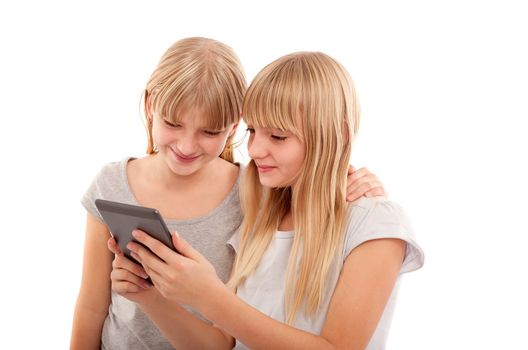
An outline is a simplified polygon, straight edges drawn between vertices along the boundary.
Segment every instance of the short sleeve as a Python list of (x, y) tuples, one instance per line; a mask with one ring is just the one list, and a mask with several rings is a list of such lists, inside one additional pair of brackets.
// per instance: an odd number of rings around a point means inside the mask
[(101, 184), (103, 175), (103, 171), (100, 171), (95, 177), (84, 194), (81, 199), (81, 203), (87, 211), (95, 217), (101, 222), (103, 222), (102, 216), (100, 214), (95, 205), (95, 200), (98, 198), (102, 198), (103, 194), (102, 193), (102, 188)]
[(424, 254), (422, 249), (417, 243), (413, 229), (409, 220), (405, 212), (401, 206), (382, 197), (376, 197), (368, 198), (364, 197), (350, 205), (349, 212), (347, 230), (344, 244), (343, 261), (349, 255), (352, 250), (367, 241), (376, 239), (391, 238), (401, 239), (407, 243), (405, 255), (400, 272), (403, 273), (416, 270), (423, 266), (424, 262)]
[(232, 247), (236, 254), (237, 252), (238, 254), (240, 243), (240, 229), (238, 229), (227, 242), (227, 245)]
[(123, 161), (109, 163), (102, 167), (91, 183), (81, 199), (81, 203), (89, 213), (95, 216), (99, 221), (103, 222), (103, 220), (95, 205), (95, 199), (103, 199), (121, 202), (130, 203), (134, 202), (133, 196), (128, 189), (128, 184), (125, 173), (126, 171), (126, 165), (131, 157), (121, 160)]

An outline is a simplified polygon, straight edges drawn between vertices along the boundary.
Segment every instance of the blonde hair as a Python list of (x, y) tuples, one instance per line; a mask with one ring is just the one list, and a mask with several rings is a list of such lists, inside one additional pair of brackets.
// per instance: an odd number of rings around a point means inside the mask
[[(153, 142), (150, 110), (154, 110), (165, 118), (174, 123), (178, 123), (181, 116), (181, 112), (187, 108), (196, 107), (204, 110), (207, 117), (206, 127), (216, 130), (222, 129), (236, 122), (240, 119), (244, 94), (247, 88), (244, 72), (241, 63), (232, 49), (228, 46), (212, 39), (197, 37), (193, 37), (180, 40), (171, 46), (165, 53), (147, 83), (144, 93), (144, 106), (148, 139), (147, 153), (152, 154), (157, 152)], [(227, 139), (226, 145), (220, 157), (233, 163), (233, 135)]]
[(287, 323), (292, 324), (301, 306), (308, 315), (314, 315), (321, 304), (329, 271), (342, 250), (346, 217), (346, 180), (352, 142), (359, 125), (359, 108), (352, 80), (347, 72), (337, 61), (320, 52), (300, 52), (282, 57), (268, 65), (255, 77), (246, 94), (243, 106), (243, 117), (248, 125), (275, 128), (292, 132), (301, 139), (306, 148), (304, 164), (294, 186), (285, 188), (264, 188), (260, 184), (255, 163), (251, 161), (247, 168), (241, 195), (245, 218), (241, 227), (241, 242), (229, 284), (230, 288), (238, 288), (256, 268), (273, 238), (281, 219), (291, 210), (294, 220), (295, 235), (288, 265), (285, 302), (286, 306)]

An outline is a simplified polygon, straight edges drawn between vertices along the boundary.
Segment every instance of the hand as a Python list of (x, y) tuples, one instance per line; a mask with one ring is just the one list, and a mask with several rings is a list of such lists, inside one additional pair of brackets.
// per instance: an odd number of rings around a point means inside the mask
[(209, 301), (215, 298), (217, 288), (226, 288), (223, 282), (219, 279), (213, 266), (174, 231), (172, 236), (173, 244), (179, 253), (175, 252), (157, 240), (140, 230), (135, 230), (132, 234), (136, 240), (148, 248), (134, 242), (130, 242), (127, 247), (132, 251), (132, 256), (140, 262), (152, 280), (154, 285), (164, 298), (188, 305), (196, 309), (201, 310), (202, 303)]
[(146, 279), (149, 277), (143, 268), (126, 257), (122, 252), (113, 237), (107, 241), (108, 249), (115, 255), (112, 265), (112, 271), (110, 276), (113, 291), (130, 300), (141, 304), (145, 303), (154, 298), (153, 294), (158, 293)]
[(356, 171), (353, 166), (349, 166), (347, 181), (347, 201), (350, 202), (356, 200), (362, 196), (369, 197), (382, 196), (386, 196), (386, 192), (381, 183), (376, 175), (372, 173), (366, 168), (362, 168)]

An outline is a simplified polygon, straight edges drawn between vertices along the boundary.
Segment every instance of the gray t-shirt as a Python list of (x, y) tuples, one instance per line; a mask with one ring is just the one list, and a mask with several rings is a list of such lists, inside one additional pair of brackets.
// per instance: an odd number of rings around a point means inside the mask
[[(240, 174), (239, 178), (228, 195), (219, 206), (204, 216), (189, 220), (165, 220), (167, 226), (171, 232), (177, 230), (180, 235), (213, 264), (219, 277), (225, 282), (228, 280), (234, 258), (234, 250), (226, 243), (239, 228), (243, 217), (240, 206), (239, 195)], [(112, 292), (112, 300), (102, 333), (101, 349), (174, 349), (150, 319), (141, 311), (137, 304)], [(81, 202), (87, 211), (103, 222), (102, 218), (94, 205), (94, 201), (98, 198), (136, 205), (139, 205), (129, 185), (126, 169), (128, 161), (133, 158), (126, 158), (121, 161), (108, 164), (101, 169), (82, 198)]]
[[(400, 206), (381, 197), (368, 198), (362, 197), (349, 205), (348, 216), (344, 245), (338, 261), (329, 275), (322, 303), (316, 315), (312, 317), (308, 316), (302, 312), (298, 313), (293, 326), (299, 329), (316, 334), (320, 334), (325, 322), (330, 302), (342, 268), (347, 257), (354, 248), (367, 241), (384, 238), (396, 238), (404, 240), (407, 244), (405, 257), (399, 273), (412, 271), (422, 267), (424, 260), (424, 253), (415, 240), (412, 227), (404, 211)], [(293, 244), (294, 232), (278, 231), (269, 246), (256, 269), (237, 290), (237, 295), (246, 302), (265, 314), (281, 322), (286, 322), (285, 309), (285, 297), (286, 275), (289, 258)], [(399, 282), (399, 278), (367, 348), (369, 350), (379, 350), (384, 349), (394, 310)], [(240, 237), (238, 233), (228, 242), (238, 251)], [(235, 349), (248, 349), (241, 342), (237, 341)]]

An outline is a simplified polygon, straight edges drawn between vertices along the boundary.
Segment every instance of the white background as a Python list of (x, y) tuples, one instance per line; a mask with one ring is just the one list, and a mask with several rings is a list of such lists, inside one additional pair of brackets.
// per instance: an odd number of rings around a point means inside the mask
[(519, 1), (389, 1), (337, 2), (283, 2), (174, 1), (20, 1), (0, 4), (0, 51), (1, 151), (0, 189), (2, 237), (0, 242), (1, 292), (0, 298), (1, 348), (63, 349), (68, 348), (72, 315), (80, 280), (85, 213), (78, 200), (102, 165), (129, 155), (141, 156), (147, 146), (139, 111), (140, 93), (162, 54), (174, 41), (189, 36), (208, 36), (229, 44), (240, 55), (250, 81), (260, 68), (283, 54), (300, 50), (319, 50), (334, 56), (346, 66), (354, 79), (362, 106), (362, 125), (351, 162), (358, 167), (367, 166), (382, 179), (392, 199), (402, 204), (411, 218), (427, 258), (423, 269), (405, 276), (389, 340), (389, 349), (527, 349), (528, 305), (526, 242), (527, 180), (528, 56), (527, 51), (528, 14)]

